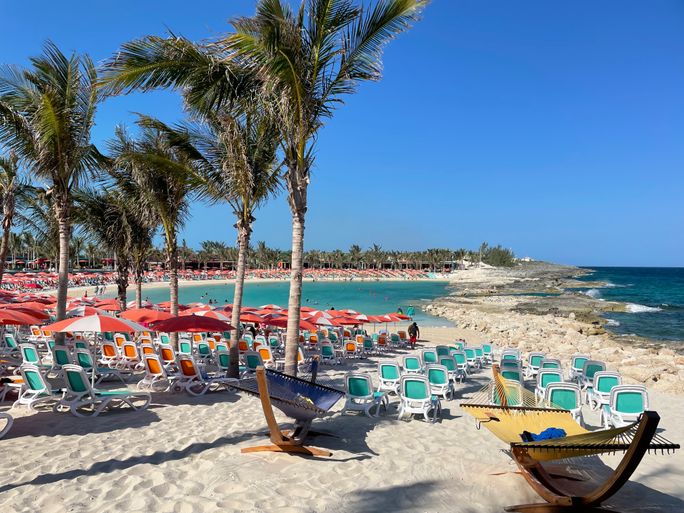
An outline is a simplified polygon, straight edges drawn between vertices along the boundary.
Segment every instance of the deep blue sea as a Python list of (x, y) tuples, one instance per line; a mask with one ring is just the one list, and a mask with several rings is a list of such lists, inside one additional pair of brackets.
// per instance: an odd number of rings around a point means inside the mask
[[(303, 283), (302, 305), (320, 309), (345, 309), (349, 308), (366, 314), (377, 315), (396, 311), (400, 306), (405, 313), (412, 304), (415, 308), (414, 318), (419, 325), (434, 326), (453, 326), (448, 320), (432, 316), (422, 311), (421, 307), (436, 298), (449, 295), (448, 283), (439, 281), (390, 281), (370, 282), (352, 281), (350, 282), (307, 282)], [(286, 308), (289, 294), (289, 281), (265, 283), (245, 283), (244, 302), (245, 306), (256, 307), (267, 304), (276, 304)], [(179, 299), (181, 303), (206, 302), (210, 299), (216, 300), (219, 304), (232, 303), (234, 287), (229, 284), (208, 284), (204, 286), (181, 286), (179, 290)], [(169, 297), (168, 288), (143, 290), (143, 296), (154, 302), (168, 301)], [(113, 287), (109, 286), (107, 295), (114, 296)]]
[(596, 298), (627, 303), (627, 313), (608, 313), (604, 316), (609, 320), (608, 329), (620, 334), (633, 334), (659, 340), (684, 341), (684, 268), (601, 267), (592, 267), (593, 273), (582, 278), (583, 281), (600, 281), (607, 282), (609, 286), (598, 289), (581, 289), (581, 291)]

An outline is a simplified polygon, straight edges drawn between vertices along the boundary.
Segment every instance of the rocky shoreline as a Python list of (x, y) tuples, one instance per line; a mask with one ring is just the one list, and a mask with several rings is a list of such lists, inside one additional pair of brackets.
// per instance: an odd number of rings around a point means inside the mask
[(567, 362), (574, 353), (585, 353), (606, 362), (608, 368), (619, 371), (625, 378), (625, 382), (641, 383), (651, 388), (676, 393), (684, 393), (684, 349), (680, 345), (630, 336), (618, 336), (605, 329), (606, 321), (600, 314), (607, 311), (625, 311), (624, 303), (597, 300), (571, 289), (602, 287), (603, 283), (576, 280), (590, 271), (580, 268), (531, 261), (511, 269), (493, 268), (457, 272), (452, 280), (453, 292), (448, 296), (434, 301), (425, 308), (428, 313), (454, 321), (459, 327), (482, 332), (498, 347), (517, 347), (523, 352), (542, 351)]

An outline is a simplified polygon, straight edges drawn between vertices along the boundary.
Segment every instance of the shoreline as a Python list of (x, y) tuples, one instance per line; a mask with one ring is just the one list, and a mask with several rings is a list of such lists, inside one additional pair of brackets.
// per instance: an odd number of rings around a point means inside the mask
[(609, 330), (608, 322), (600, 313), (611, 311), (626, 311), (626, 303), (601, 301), (571, 290), (579, 282), (582, 288), (602, 286), (602, 282), (580, 282), (575, 278), (589, 274), (591, 270), (543, 264), (504, 272), (500, 270), (481, 273), (476, 279), (465, 281), (448, 296), (437, 299), (425, 308), (428, 313), (446, 318), (456, 323), (459, 328), (469, 329), (482, 333), (498, 347), (517, 347), (523, 352), (540, 351), (569, 359), (574, 353), (587, 353), (598, 359), (606, 362), (609, 368), (618, 370), (630, 382), (643, 384), (653, 389), (676, 393), (684, 393), (684, 345), (675, 341), (662, 341), (636, 336), (617, 335)]

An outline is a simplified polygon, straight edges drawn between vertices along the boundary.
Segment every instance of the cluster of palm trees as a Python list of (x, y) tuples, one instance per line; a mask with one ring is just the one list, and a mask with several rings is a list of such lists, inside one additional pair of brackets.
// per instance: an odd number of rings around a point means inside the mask
[[(8, 166), (3, 165), (3, 229), (8, 232), (12, 225), (13, 199), (17, 188), (22, 172), (45, 186), (33, 194), (38, 214), (48, 214), (41, 224), (57, 249), (59, 281), (57, 300), (57, 319), (65, 316), (71, 241), (74, 222), (86, 227), (101, 244), (116, 253), (120, 294), (125, 294), (128, 277), (149, 254), (153, 232), (161, 230), (170, 277), (171, 313), (178, 313), (178, 231), (186, 220), (193, 200), (226, 201), (234, 210), (239, 252), (232, 325), (238, 326), (244, 276), (255, 210), (282, 187), (286, 189), (292, 216), (291, 278), (285, 372), (296, 374), (307, 197), (319, 130), (347, 94), (353, 93), (360, 82), (380, 79), (382, 47), (416, 21), (426, 0), (379, 0), (362, 8), (351, 0), (307, 0), (295, 9), (285, 0), (258, 0), (255, 16), (232, 19), (232, 32), (212, 40), (194, 42), (171, 33), (167, 37), (150, 36), (124, 44), (99, 70), (87, 55), (65, 55), (53, 43), (46, 43), (43, 55), (31, 59), (29, 68), (7, 67), (0, 75), (0, 150)], [(110, 96), (162, 88), (181, 93), (188, 121), (172, 126), (140, 114), (134, 132), (120, 126), (103, 152), (90, 141), (98, 104)], [(237, 374), (237, 345), (232, 350)]]

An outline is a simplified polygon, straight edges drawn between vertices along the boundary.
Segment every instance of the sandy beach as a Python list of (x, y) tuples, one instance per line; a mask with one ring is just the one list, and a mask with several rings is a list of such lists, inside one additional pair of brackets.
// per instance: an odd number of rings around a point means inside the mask
[[(316, 437), (311, 444), (334, 452), (330, 459), (315, 459), (279, 454), (240, 454), (241, 448), (265, 442), (266, 425), (257, 398), (234, 392), (219, 392), (195, 399), (183, 394), (155, 393), (152, 406), (144, 412), (110, 412), (93, 419), (79, 419), (70, 415), (14, 409), (15, 427), (0, 443), (5, 456), (0, 474), (0, 511), (61, 513), (141, 511), (176, 512), (372, 512), (379, 511), (426, 512), (497, 512), (507, 505), (538, 500), (505, 452), (505, 445), (484, 429), (478, 431), (472, 418), (462, 412), (458, 402), (479, 390), (490, 377), (486, 368), (458, 387), (456, 399), (444, 402), (443, 421), (432, 425), (421, 420), (397, 421), (396, 398), (377, 420), (354, 413), (340, 415), (342, 400), (334, 407), (331, 415), (317, 422), (316, 427), (337, 437)], [(684, 511), (684, 459), (680, 452), (673, 456), (647, 455), (632, 479), (609, 503), (624, 512)], [(678, 407), (680, 397), (651, 390), (652, 407), (660, 412), (665, 436), (680, 443), (684, 438), (684, 411)], [(340, 386), (346, 370), (365, 370), (377, 379), (377, 360), (399, 358), (404, 351), (362, 360), (351, 360), (341, 367), (324, 367), (320, 380)], [(486, 339), (480, 331), (454, 328), (425, 328), (421, 335), (424, 347), (462, 337), (475, 344)], [(598, 416), (585, 410), (588, 424), (598, 426)], [(612, 465), (618, 460), (611, 456), (603, 460)], [(289, 419), (278, 414), (279, 421), (286, 424)]]

